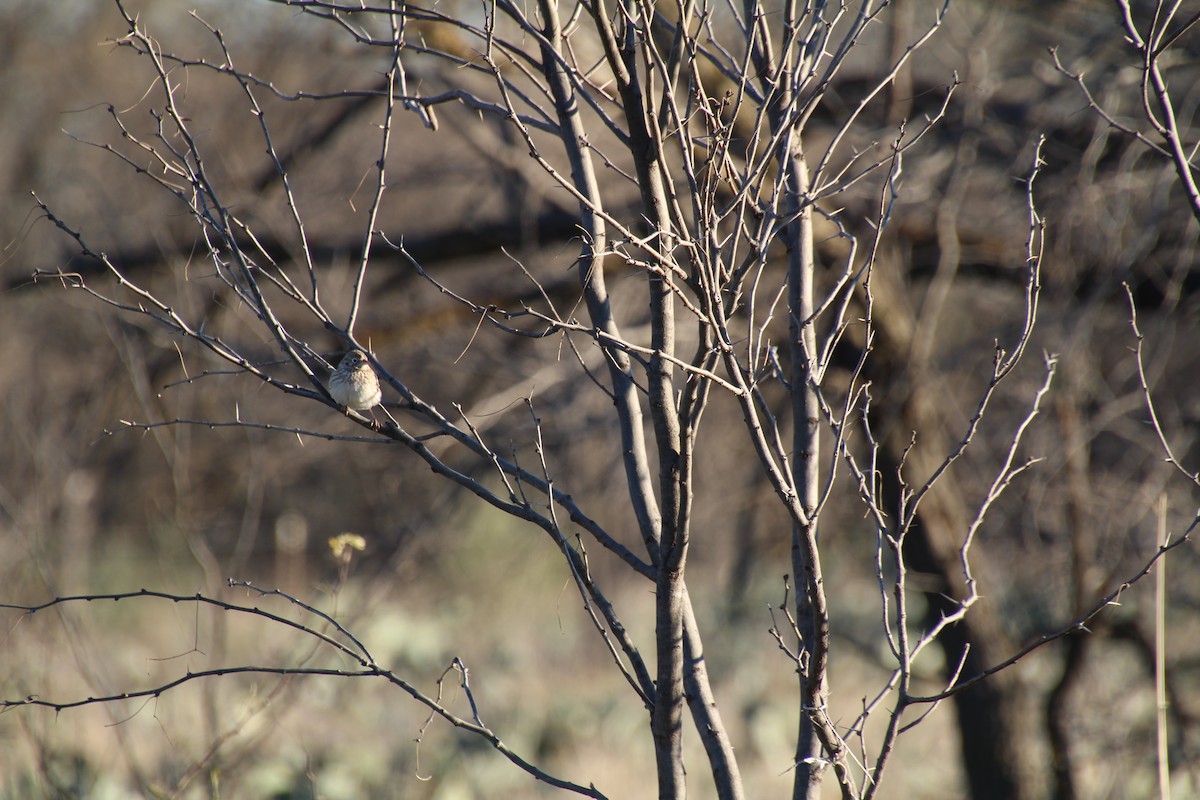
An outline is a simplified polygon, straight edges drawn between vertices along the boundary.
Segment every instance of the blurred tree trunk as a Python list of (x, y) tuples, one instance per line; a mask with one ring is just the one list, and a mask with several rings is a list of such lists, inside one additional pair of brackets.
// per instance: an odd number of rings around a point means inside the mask
[[(1036, 797), (1026, 762), (1030, 760), (1027, 744), (1038, 721), (1025, 708), (1015, 670), (1003, 670), (953, 697), (962, 749), (962, 763), (973, 800), (1019, 800)], [(923, 593), (927, 603), (925, 624), (928, 628), (953, 611), (966, 592), (957, 551), (968, 522), (959, 495), (939, 502), (937, 494), (928, 497), (908, 538), (907, 561), (911, 572), (924, 573), (931, 587)], [(971, 678), (1015, 652), (989, 602), (983, 601), (973, 605), (968, 616), (947, 629), (938, 640), (944, 654), (947, 676), (962, 662), (961, 678)], [(879, 460), (884, 474), (894, 472), (896, 455), (889, 446)], [(975, 563), (981, 560), (979, 549), (972, 550)]]
[[(888, 509), (895, 515), (900, 503), (900, 487), (896, 476), (901, 464), (909, 486), (924, 483), (956, 445), (955, 435), (945, 427), (946, 393), (939, 375), (911, 355), (918, 319), (890, 269), (876, 269), (874, 283), (874, 319), (877, 335), (866, 375), (873, 385), (890, 387), (887, 395), (873, 402), (873, 427), (880, 443), (879, 465)], [(1020, 800), (1037, 797), (1030, 745), (1039, 721), (1023, 701), (1015, 670), (1002, 671), (953, 697), (961, 743), (963, 768), (973, 800)], [(973, 514), (952, 468), (941, 476), (936, 490), (924, 496), (905, 543), (905, 559), (911, 574), (919, 578), (926, 605), (925, 628), (957, 609), (969, 593), (959, 551)], [(982, 598), (961, 621), (947, 628), (937, 640), (943, 651), (947, 678), (962, 663), (960, 680), (970, 678), (1012, 654), (1015, 650), (991, 601)], [(972, 548), (972, 567), (976, 576), (988, 573), (985, 550)]]

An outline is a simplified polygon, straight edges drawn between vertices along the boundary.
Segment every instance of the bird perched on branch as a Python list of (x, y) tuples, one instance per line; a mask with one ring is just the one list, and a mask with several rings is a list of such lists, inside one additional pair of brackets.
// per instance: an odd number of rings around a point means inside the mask
[(380, 403), (382, 396), (380, 384), (377, 375), (363, 352), (356, 349), (346, 354), (330, 378), (328, 388), (331, 397), (338, 403), (349, 409), (360, 412), (368, 411), (378, 427), (373, 408)]

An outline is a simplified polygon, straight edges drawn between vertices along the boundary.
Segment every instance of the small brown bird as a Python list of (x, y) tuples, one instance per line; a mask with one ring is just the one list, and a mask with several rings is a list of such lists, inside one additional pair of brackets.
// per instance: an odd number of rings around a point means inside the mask
[(342, 360), (330, 378), (328, 386), (329, 393), (335, 401), (349, 409), (361, 412), (368, 411), (377, 426), (378, 422), (372, 409), (380, 403), (382, 395), (378, 378), (364, 353), (359, 350), (351, 350)]

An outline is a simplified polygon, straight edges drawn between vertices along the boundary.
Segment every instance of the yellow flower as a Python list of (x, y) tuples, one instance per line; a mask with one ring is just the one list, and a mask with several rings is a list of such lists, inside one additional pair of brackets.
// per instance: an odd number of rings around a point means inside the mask
[(327, 540), (334, 559), (339, 561), (348, 560), (353, 556), (352, 550), (365, 551), (366, 542), (365, 538), (359, 535), (348, 532), (344, 532)]

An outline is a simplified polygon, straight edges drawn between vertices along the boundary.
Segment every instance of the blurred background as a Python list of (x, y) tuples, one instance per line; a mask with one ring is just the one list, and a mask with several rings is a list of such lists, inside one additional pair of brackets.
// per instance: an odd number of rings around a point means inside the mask
[[(430, 694), (455, 656), (467, 664), (482, 716), (513, 748), (555, 773), (618, 797), (650, 797), (655, 773), (646, 714), (609, 663), (559, 555), (545, 538), (447, 484), (401, 447), (308, 439), (255, 429), (182, 425), (123, 431), (122, 421), (251, 420), (345, 434), (359, 430), (330, 410), (219, 372), (224, 365), (160, 327), (33, 273), (60, 268), (109, 289), (112, 282), (39, 212), (31, 193), (149, 289), (213, 321), (267, 363), (277, 348), (241, 309), (184, 288), (207, 268), (191, 219), (175, 200), (104, 148), (121, 138), (110, 108), (149, 131), (154, 120), (136, 109), (155, 88), (147, 59), (113, 45), (127, 30), (111, 2), (0, 1), (0, 278), (0, 546), (0, 603), (37, 605), (57, 596), (148, 590), (214, 596), (316, 624), (284, 600), (226, 587), (228, 578), (281, 589), (334, 615), (395, 672)], [(1167, 528), (1182, 532), (1194, 517), (1198, 492), (1171, 467), (1146, 419), (1124, 284), (1131, 285), (1160, 420), (1186, 470), (1200, 466), (1197, 230), (1169, 161), (1102, 121), (1047, 51), (1087, 78), (1099, 102), (1124, 124), (1144, 130), (1138, 70), (1107, 1), (955, 3), (944, 29), (855, 133), (864, 142), (894, 139), (897, 121), (934, 113), (954, 72), (962, 82), (944, 122), (909, 161), (882, 257), (890, 290), (934, 368), (940, 403), (926, 417), (961, 435), (990, 369), (994, 342), (1012, 340), (1023, 306), (1027, 213), (1023, 186), (1039, 136), (1046, 136), (1037, 202), (1048, 224), (1041, 311), (1031, 355), (994, 404), (994, 423), (957, 468), (954, 489), (974, 509), (1043, 374), (1041, 352), (1059, 356), (1058, 381), (1021, 454), (1043, 459), (994, 510), (978, 541), (985, 610), (1009, 649), (1068, 622), (1144, 564), (1154, 550), (1158, 502), (1167, 497)], [(157, 697), (63, 711), (18, 707), (0, 715), (0, 797), (543, 797), (552, 794), (475, 738), (458, 734), (383, 681), (232, 675), (188, 684)], [(586, 509), (636, 547), (609, 402), (558, 339), (515, 339), (483, 325), (391, 253), (377, 253), (358, 332), (388, 369), (445, 410), (457, 402), (499, 451), (527, 452), (536, 434), (524, 397), (533, 397), (549, 466)], [(407, 114), (399, 117), (380, 225), (448, 286), (482, 304), (511, 305), (538, 294), (513, 263), (518, 260), (567, 309), (577, 297), (572, 199), (546, 182), (511, 131), (459, 106), (441, 106), (437, 133)], [(767, 632), (789, 562), (789, 532), (741, 434), (737, 405), (715, 396), (698, 461), (697, 520), (690, 570), (716, 688), (751, 797), (785, 796), (796, 721), (792, 669)], [(1081, 635), (1048, 647), (1021, 663), (1001, 685), (1022, 721), (1023, 797), (1156, 797), (1153, 582), (1141, 582)], [(185, 673), (227, 666), (347, 666), (294, 631), (196, 604), (132, 599), (2, 614), (0, 698), (70, 700), (153, 687)], [(346, 313), (377, 150), (379, 105), (367, 97), (325, 104), (261, 94), (263, 109), (289, 170), (329, 307)], [(130, 5), (165, 50), (220, 62), (220, 50), (187, 9), (221, 28), (240, 67), (288, 93), (377, 87), (387, 53), (356, 45), (339, 29), (270, 3), (156, 1)], [(296, 256), (289, 211), (237, 84), (193, 68), (181, 85), (196, 133), (232, 207), (283, 257)], [(841, 713), (851, 720), (886, 677), (871, 526), (852, 502), (825, 527), (826, 571), (836, 635), (831, 676)], [(1177, 798), (1200, 793), (1200, 572), (1194, 546), (1184, 546), (1166, 563), (1170, 753)], [(958, 754), (964, 723), (946, 706), (901, 740), (884, 797), (959, 798), (971, 791)], [(651, 588), (599, 555), (593, 565), (645, 651), (654, 633)], [(1170, 67), (1179, 121), (1196, 143), (1200, 33), (1178, 42)], [(879, 75), (867, 57), (842, 72), (816, 136)], [(646, 322), (638, 277), (615, 275), (614, 295), (627, 330)], [(921, 381), (898, 355), (875, 403), (910, 408), (897, 385)], [(346, 568), (327, 543), (343, 531), (363, 535), (367, 546)], [(880, 37), (922, 29), (912, 3)], [(430, 91), (461, 76), (418, 71), (408, 77)], [(450, 707), (469, 712), (453, 673), (440, 686)], [(945, 665), (931, 658), (921, 692), (937, 692)], [(847, 209), (867, 215), (875, 199), (866, 191), (845, 197)], [(315, 327), (308, 341), (332, 354), (344, 345)], [(883, 436), (909, 437), (908, 417), (895, 417)], [(712, 796), (697, 756), (694, 797)], [(481, 470), (447, 448), (450, 465)]]

